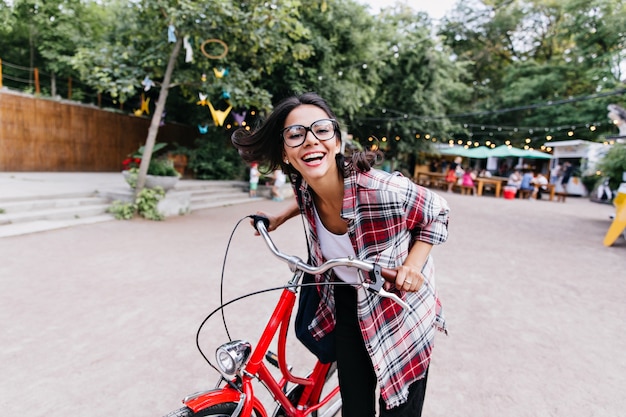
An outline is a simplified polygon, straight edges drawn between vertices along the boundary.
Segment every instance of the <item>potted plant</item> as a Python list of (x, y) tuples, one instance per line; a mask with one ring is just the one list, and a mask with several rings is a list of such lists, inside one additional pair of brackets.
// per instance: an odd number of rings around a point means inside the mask
[[(161, 187), (165, 191), (174, 188), (180, 177), (179, 173), (175, 168), (173, 162), (166, 157), (156, 157), (152, 156), (147, 173), (145, 187), (150, 188)], [(122, 172), (127, 183), (133, 188), (135, 188), (140, 164), (143, 156), (144, 148), (143, 146), (123, 161), (124, 170)], [(153, 155), (160, 150), (164, 148), (168, 144), (162, 143), (154, 145)]]

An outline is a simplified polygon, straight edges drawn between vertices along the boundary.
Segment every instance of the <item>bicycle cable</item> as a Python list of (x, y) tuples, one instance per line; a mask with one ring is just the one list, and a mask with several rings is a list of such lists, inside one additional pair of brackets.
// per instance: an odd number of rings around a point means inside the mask
[(301, 283), (268, 288), (256, 291), (239, 296), (226, 302), (223, 299), (224, 280), (225, 268), (230, 246), (234, 235), (243, 220), (253, 217), (249, 215), (238, 220), (234, 227), (228, 240), (223, 260), (220, 281), (220, 305), (208, 314), (203, 320), (199, 326), (196, 335), (196, 346), (200, 354), (209, 365), (221, 375), (222, 373), (217, 366), (213, 364), (205, 354), (200, 345), (200, 334), (204, 326), (213, 315), (219, 311), (221, 312), (222, 320), (228, 339), (228, 341), (232, 341), (228, 329), (224, 312), (224, 308), (236, 302), (249, 297), (273, 291), (310, 286), (331, 285), (353, 285), (342, 281), (324, 282)]

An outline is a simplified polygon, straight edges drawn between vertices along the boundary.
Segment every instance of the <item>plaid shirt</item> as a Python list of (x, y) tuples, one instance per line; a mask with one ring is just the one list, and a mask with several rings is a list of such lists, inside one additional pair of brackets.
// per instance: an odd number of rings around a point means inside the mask
[[(373, 169), (367, 172), (354, 172), (344, 180), (344, 196), (341, 216), (347, 223), (349, 236), (358, 258), (379, 264), (384, 267), (394, 268), (403, 264), (413, 243), (417, 240), (439, 245), (447, 240), (448, 205), (444, 199), (399, 174), (391, 174)], [(445, 332), (445, 322), (435, 288), (434, 262), (429, 255), (422, 272), (426, 280), (418, 292), (409, 293), (393, 289), (412, 307), (412, 311), (405, 311), (394, 301), (374, 295), (363, 288), (358, 289), (358, 312), (362, 334), (381, 388), (381, 393), (389, 409), (407, 401), (409, 385), (424, 376), (429, 364), (436, 328)], [(315, 319), (309, 328), (314, 337), (318, 338), (333, 330), (335, 323), (334, 313), (335, 307), (333, 286), (319, 286), (323, 301), (318, 308)], [(307, 185), (304, 180), (300, 186), (301, 208), (309, 224), (309, 236), (312, 262), (317, 265), (324, 262), (316, 229), (313, 201)], [(330, 280), (332, 272), (315, 277), (318, 282)]]

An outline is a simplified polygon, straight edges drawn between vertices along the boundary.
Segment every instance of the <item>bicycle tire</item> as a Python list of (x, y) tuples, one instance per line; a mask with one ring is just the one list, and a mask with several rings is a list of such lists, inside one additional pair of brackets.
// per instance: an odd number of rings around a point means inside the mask
[[(330, 385), (332, 390), (337, 383), (336, 380), (336, 375), (337, 369), (336, 362), (331, 364), (331, 365), (325, 378), (324, 386), (321, 392), (324, 392), (326, 387)], [(295, 385), (289, 392), (287, 396), (291, 403), (295, 404), (299, 401), (304, 389), (304, 385)], [(341, 398), (339, 394), (337, 399), (330, 405), (337, 405), (338, 408), (333, 412), (329, 414), (322, 410), (321, 412), (324, 417), (332, 417), (337, 415), (341, 410)], [(279, 405), (275, 410), (271, 417), (288, 417), (283, 407)], [(311, 412), (311, 417), (320, 417), (317, 411), (312, 413)]]
[[(223, 403), (217, 404), (201, 410), (195, 413), (187, 407), (183, 407), (168, 414), (163, 417), (231, 417), (237, 406), (236, 403), (229, 402), (227, 403)], [(261, 415), (257, 410), (253, 410), (254, 415), (258, 417)]]

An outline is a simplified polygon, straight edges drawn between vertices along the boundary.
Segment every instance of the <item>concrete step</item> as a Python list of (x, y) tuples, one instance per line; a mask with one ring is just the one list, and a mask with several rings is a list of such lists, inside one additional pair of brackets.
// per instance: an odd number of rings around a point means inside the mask
[(24, 222), (4, 225), (0, 226), (0, 238), (5, 237), (18, 236), (27, 234), (47, 231), (65, 228), (82, 225), (114, 220), (113, 216), (109, 214), (102, 214), (102, 215), (83, 218), (68, 219), (60, 220), (35, 220), (28, 222)]
[(4, 201), (0, 200), (0, 208), (5, 213), (17, 213), (27, 211), (37, 211), (58, 208), (69, 208), (79, 206), (110, 204), (108, 198), (90, 195), (76, 196), (66, 197), (58, 196), (54, 198), (46, 198), (15, 201)]
[[(133, 196), (132, 189), (124, 187), (103, 187), (98, 190), (91, 191), (71, 192), (64, 190), (56, 193), (52, 190), (43, 194), (34, 194), (28, 198), (24, 196), (8, 198), (0, 198), (0, 237), (7, 237), (105, 221), (114, 220), (114, 216), (106, 212), (113, 200), (131, 201)], [(247, 203), (256, 201), (260, 198), (250, 198), (248, 194), (248, 183), (244, 181), (223, 181), (181, 180), (170, 193), (171, 197), (167, 208), (169, 215), (192, 212), (198, 210)], [(267, 198), (270, 194), (269, 187), (259, 188), (259, 195)], [(181, 207), (189, 208), (183, 211)]]
[(0, 225), (12, 224), (42, 220), (63, 220), (76, 219), (102, 215), (106, 213), (110, 204), (107, 201), (105, 204), (74, 205), (55, 207), (41, 209), (25, 210), (0, 214)]

